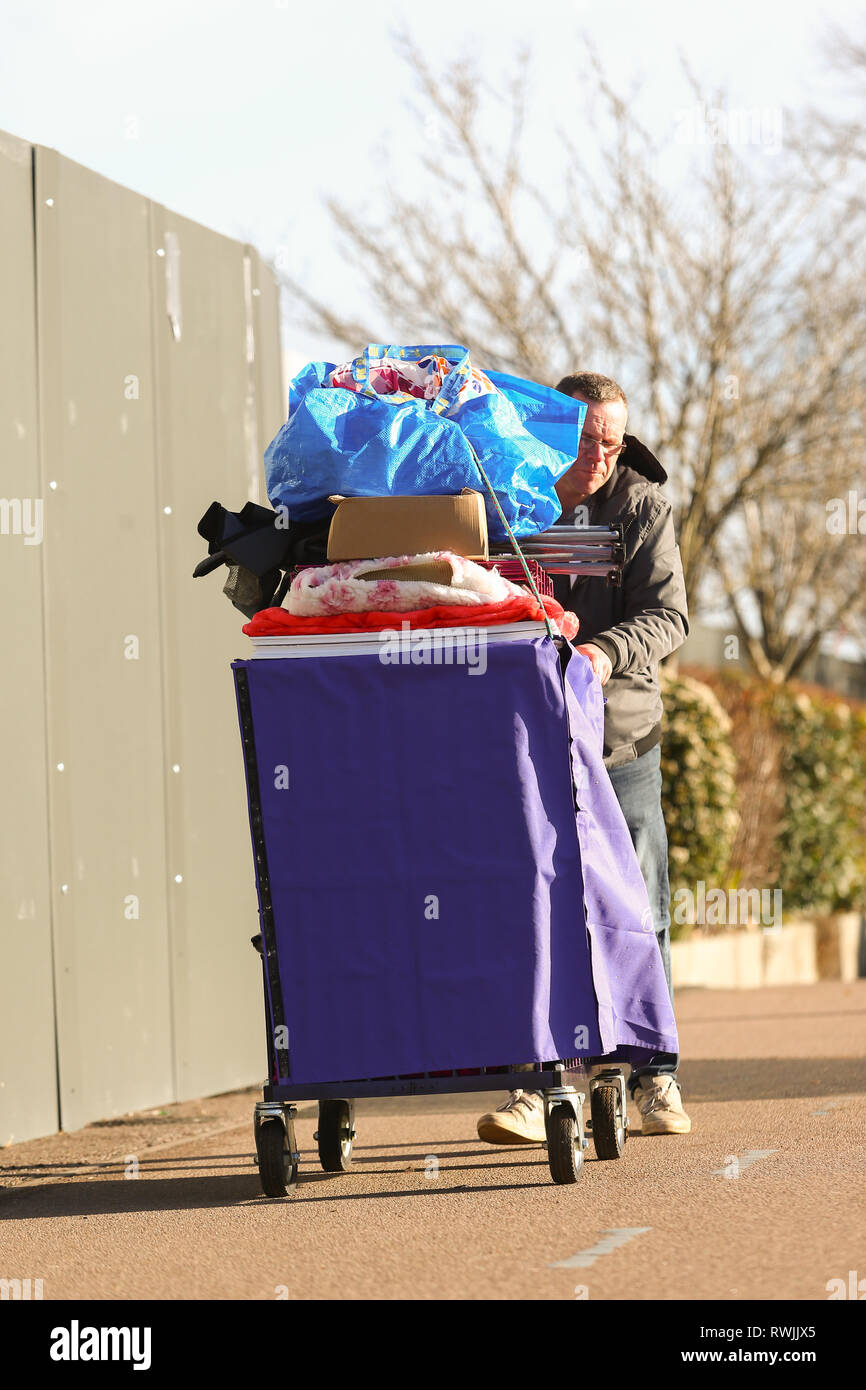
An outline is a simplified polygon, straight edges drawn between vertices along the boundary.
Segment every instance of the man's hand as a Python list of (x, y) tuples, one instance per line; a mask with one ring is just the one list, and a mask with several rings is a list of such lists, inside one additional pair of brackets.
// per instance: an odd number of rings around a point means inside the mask
[(591, 663), (594, 673), (598, 678), (601, 684), (605, 684), (612, 674), (612, 664), (606, 653), (598, 647), (591, 644), (577, 646), (576, 650), (582, 653)]

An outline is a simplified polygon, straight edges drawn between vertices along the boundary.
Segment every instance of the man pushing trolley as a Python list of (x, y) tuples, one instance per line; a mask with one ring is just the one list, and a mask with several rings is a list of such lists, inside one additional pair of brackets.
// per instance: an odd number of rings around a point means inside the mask
[[(604, 764), (604, 697), (591, 660), (577, 646), (579, 620), (551, 594), (553, 574), (586, 575), (615, 587), (622, 579), (622, 529), (601, 524), (567, 545), (567, 561), (529, 552), (562, 510), (554, 486), (575, 461), (587, 403), (511, 378), (477, 372), (464, 349), (370, 347), (353, 364), (312, 364), (293, 385), (287, 424), (269, 448), (269, 494), (309, 553), (317, 490), (327, 489), (325, 564), (282, 556), (287, 579), (245, 627), (254, 650), (233, 663), (258, 892), (269, 1072), (255, 1116), (256, 1147), (264, 1192), (283, 1196), (299, 1178), (293, 1119), (299, 1101), (319, 1101), (319, 1160), (328, 1172), (350, 1169), (357, 1097), (526, 1089), (537, 1093), (552, 1180), (572, 1184), (582, 1172), (586, 1144), (583, 1105), (589, 1093), (595, 1150), (600, 1158), (619, 1159), (627, 1136), (625, 1064), (637, 1071), (678, 1048), (674, 1018), (648, 895), (631, 837)], [(254, 544), (243, 555), (255, 575)]]

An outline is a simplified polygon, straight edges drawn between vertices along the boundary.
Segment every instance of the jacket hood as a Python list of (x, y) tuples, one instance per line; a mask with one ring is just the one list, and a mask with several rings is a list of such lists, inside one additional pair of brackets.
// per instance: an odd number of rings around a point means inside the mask
[(623, 436), (626, 446), (618, 461), (620, 465), (630, 468), (634, 472), (655, 483), (662, 484), (667, 481), (668, 474), (647, 446), (634, 436), (627, 433)]

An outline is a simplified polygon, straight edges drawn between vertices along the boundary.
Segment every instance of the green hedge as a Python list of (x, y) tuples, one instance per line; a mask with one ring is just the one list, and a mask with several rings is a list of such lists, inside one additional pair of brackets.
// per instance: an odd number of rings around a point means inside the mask
[[(668, 835), (670, 874), (672, 894), (682, 887), (693, 891), (699, 879), (715, 887), (727, 887), (730, 879), (732, 851), (739, 824), (737, 808), (736, 760), (731, 743), (731, 721), (709, 686), (687, 676), (672, 676), (661, 670), (664, 715), (661, 763), (663, 786), (662, 795)], [(673, 938), (688, 929), (672, 922)]]
[(792, 684), (780, 688), (736, 672), (702, 672), (700, 677), (662, 675), (665, 721), (662, 751), (663, 795), (670, 847), (671, 886), (694, 889), (698, 879), (719, 888), (781, 888), (784, 915), (866, 909), (866, 707), (827, 692)]
[(785, 689), (778, 693), (772, 703), (774, 719), (782, 741), (782, 768), (785, 796), (778, 832), (780, 879), (786, 910), (803, 909), (826, 913), (866, 908), (866, 711), (835, 697)]

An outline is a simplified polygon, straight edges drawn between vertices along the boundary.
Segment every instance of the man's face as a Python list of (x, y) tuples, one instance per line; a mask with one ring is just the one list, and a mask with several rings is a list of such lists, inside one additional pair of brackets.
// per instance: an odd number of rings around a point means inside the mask
[[(615, 448), (622, 444), (627, 421), (627, 408), (622, 401), (606, 402), (595, 402), (585, 401), (587, 408), (577, 459), (565, 476), (571, 490), (587, 495), (593, 494), (606, 483), (616, 465), (617, 457), (606, 457), (604, 449)], [(574, 399), (585, 400), (579, 393), (574, 393)]]

